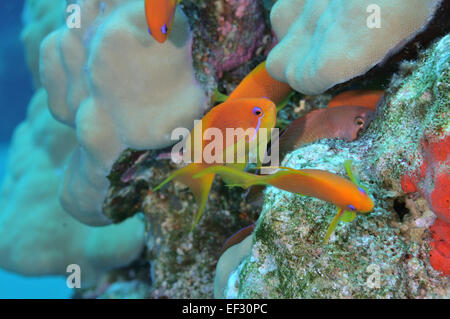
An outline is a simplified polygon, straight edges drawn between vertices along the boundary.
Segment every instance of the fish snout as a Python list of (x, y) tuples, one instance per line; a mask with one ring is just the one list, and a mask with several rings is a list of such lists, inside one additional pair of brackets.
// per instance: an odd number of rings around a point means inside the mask
[(365, 115), (365, 121), (363, 127), (362, 125), (362, 130), (365, 131), (373, 120), (375, 119), (375, 111), (369, 110)]

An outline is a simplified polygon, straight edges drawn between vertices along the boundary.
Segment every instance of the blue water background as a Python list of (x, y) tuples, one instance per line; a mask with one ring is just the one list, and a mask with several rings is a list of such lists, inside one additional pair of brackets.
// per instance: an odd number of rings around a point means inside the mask
[[(0, 186), (5, 174), (5, 170), (7, 150), (15, 127), (25, 118), (27, 105), (33, 93), (31, 76), (25, 62), (23, 48), (20, 39), (20, 33), (22, 26), (21, 14), (24, 0), (7, 0), (1, 2), (0, 9), (0, 59)], [(64, 277), (41, 277), (29, 278), (6, 272), (0, 269), (0, 298), (68, 298), (72, 292), (67, 288)]]

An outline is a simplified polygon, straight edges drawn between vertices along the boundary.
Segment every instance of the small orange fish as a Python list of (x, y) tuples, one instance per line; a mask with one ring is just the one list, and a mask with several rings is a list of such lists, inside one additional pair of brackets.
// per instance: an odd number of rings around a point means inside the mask
[(288, 84), (276, 80), (270, 76), (266, 68), (266, 60), (256, 67), (246, 76), (229, 96), (228, 99), (233, 99), (251, 97), (265, 97), (271, 100), (276, 104), (278, 104), (287, 98), (293, 90)]
[(226, 95), (222, 94), (216, 90), (215, 95), (215, 100), (218, 101), (233, 100), (231, 99), (259, 97), (260, 98), (264, 97), (269, 99), (278, 105), (286, 101), (290, 96), (293, 91), (289, 85), (283, 82), (278, 81), (271, 77), (267, 71), (264, 61), (256, 67), (246, 76), (244, 78), (235, 89), (228, 97)]
[(176, 7), (180, 0), (145, 0), (145, 13), (149, 32), (154, 39), (160, 43), (164, 43), (167, 39), (171, 31), (173, 24), (175, 16)]
[(369, 108), (375, 110), (378, 103), (383, 96), (385, 91), (379, 90), (349, 90), (351, 91), (346, 91), (337, 95), (329, 102), (328, 107), (331, 108), (344, 105), (351, 106), (361, 106)]
[[(278, 137), (279, 149), (279, 159), (282, 160), (286, 154), (300, 147), (305, 144), (321, 139), (330, 138), (338, 138), (350, 141), (357, 139), (360, 132), (366, 129), (375, 116), (375, 111), (369, 108), (358, 106), (339, 106), (339, 107), (316, 109), (292, 122), (284, 132)], [(255, 204), (261, 203), (264, 186), (259, 185), (250, 188), (246, 196), (246, 202)]]
[(234, 183), (228, 186), (237, 186), (245, 188), (255, 185), (270, 185), (291, 192), (314, 197), (330, 202), (337, 206), (338, 212), (330, 225), (323, 242), (327, 242), (339, 220), (351, 221), (356, 217), (356, 212), (363, 213), (369, 212), (374, 208), (374, 204), (366, 189), (360, 185), (351, 172), (351, 161), (345, 161), (346, 170), (352, 181), (350, 181), (338, 175), (323, 170), (313, 169), (308, 169), (298, 170), (286, 167), (279, 167), (279, 171), (270, 175), (256, 175), (240, 171), (229, 167), (221, 166), (211, 166), (196, 174), (193, 178), (200, 178), (211, 173), (218, 174)]
[[(199, 208), (194, 221), (193, 228), (197, 224), (204, 210), (213, 179), (215, 174), (206, 174), (195, 180), (193, 176), (204, 168), (217, 163), (212, 163), (210, 159), (204, 158), (204, 150), (209, 146), (208, 139), (205, 138), (205, 134), (210, 128), (219, 130), (225, 140), (219, 143), (223, 149), (214, 149), (214, 157), (226, 161), (229, 150), (234, 153), (239, 152), (239, 148), (244, 147), (244, 151), (258, 146), (258, 139), (256, 135), (261, 128), (271, 129), (275, 126), (276, 120), (276, 107), (274, 103), (268, 99), (262, 98), (253, 98), (249, 99), (237, 99), (225, 102), (211, 109), (193, 129), (190, 134), (191, 138), (187, 145), (187, 154), (194, 154), (195, 163), (191, 163), (173, 173), (152, 191), (156, 191), (174, 178), (188, 186), (194, 194)], [(227, 138), (227, 129), (241, 129), (245, 131), (249, 130), (253, 132), (251, 137), (247, 135), (235, 138), (230, 141)], [(196, 136), (203, 137), (200, 148), (196, 150)], [(245, 167), (245, 162), (241, 163), (226, 163), (231, 165), (236, 164), (243, 168)], [(195, 153), (200, 150), (200, 158), (196, 157)]]

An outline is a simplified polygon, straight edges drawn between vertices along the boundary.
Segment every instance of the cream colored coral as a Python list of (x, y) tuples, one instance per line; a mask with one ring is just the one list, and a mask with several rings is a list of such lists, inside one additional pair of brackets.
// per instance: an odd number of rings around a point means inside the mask
[[(268, 72), (278, 80), (288, 83), (296, 90), (305, 94), (319, 94), (338, 83), (344, 82), (367, 71), (385, 57), (389, 51), (394, 50), (423, 27), (431, 16), (439, 0), (278, 0), (271, 12), (271, 22), (274, 30), (280, 42), (274, 48), (269, 54), (267, 62)], [(380, 28), (371, 23), (376, 19), (377, 8), (379, 8)]]
[(54, 120), (48, 111), (46, 91), (42, 89), (37, 91), (30, 103), (26, 120), (17, 127), (12, 142), (6, 176), (0, 194), (0, 267), (10, 271), (30, 276), (47, 275), (67, 275), (66, 268), (69, 264), (78, 264), (81, 268), (81, 280), (87, 284), (109, 269), (127, 265), (139, 256), (144, 244), (144, 223), (138, 217), (128, 220), (121, 224), (99, 228), (89, 227), (75, 220), (64, 211), (58, 201), (58, 186), (66, 161), (77, 145), (75, 133), (72, 129)]
[(55, 0), (51, 1), (43, 0), (26, 0), (24, 6), (22, 17), (23, 23), (24, 25), (21, 34), (21, 39), (25, 49), (25, 56), (27, 64), (32, 74), (34, 86), (36, 87), (40, 87), (39, 66), (39, 49), (41, 41), (52, 31), (61, 26), (64, 21), (64, 15), (66, 4), (64, 0)]
[(205, 94), (195, 79), (191, 53), (191, 36), (186, 18), (179, 8), (170, 37), (164, 44), (159, 44), (148, 34), (144, 11), (144, 2), (139, 0), (128, 1), (122, 0), (110, 1), (87, 0), (80, 1), (82, 16), (81, 29), (62, 28), (49, 35), (42, 43), (40, 67), (42, 82), (48, 93), (50, 110), (56, 119), (76, 129), (80, 146), (73, 155), (64, 175), (60, 196), (64, 208), (80, 221), (92, 225), (104, 225), (111, 222), (102, 214), (102, 206), (109, 184), (106, 177), (119, 154), (128, 147), (136, 149), (155, 149), (165, 147), (175, 143), (171, 139), (171, 131), (178, 127), (192, 128), (194, 119), (201, 117), (206, 105)]

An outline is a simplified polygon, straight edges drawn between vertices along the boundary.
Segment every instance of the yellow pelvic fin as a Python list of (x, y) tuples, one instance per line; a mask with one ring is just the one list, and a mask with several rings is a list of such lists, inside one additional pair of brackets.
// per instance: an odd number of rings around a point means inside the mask
[(153, 190), (154, 191), (158, 190), (167, 183), (174, 179), (188, 186), (194, 195), (196, 201), (198, 206), (198, 210), (195, 215), (193, 224), (191, 230), (192, 231), (198, 223), (202, 215), (205, 208), (208, 197), (214, 177), (214, 173), (205, 174), (199, 178), (193, 178), (194, 175), (203, 169), (201, 165), (193, 163), (186, 166), (174, 172)]
[(340, 220), (343, 210), (342, 208), (338, 208), (337, 214), (335, 216), (333, 220), (329, 226), (323, 242), (324, 242), (325, 245), (327, 243), (329, 238), (333, 232), (337, 225), (339, 220)]

